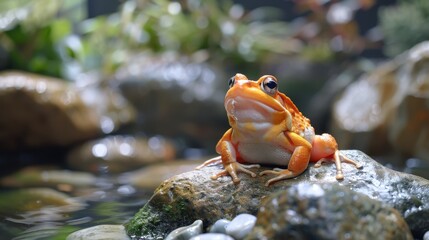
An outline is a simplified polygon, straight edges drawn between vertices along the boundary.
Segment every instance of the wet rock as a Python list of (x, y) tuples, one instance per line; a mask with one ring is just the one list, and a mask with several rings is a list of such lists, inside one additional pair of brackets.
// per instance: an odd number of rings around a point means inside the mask
[(205, 233), (207, 234), (202, 234), (191, 238), (190, 240), (234, 240), (233, 238), (227, 235), (218, 233)]
[[(311, 165), (303, 174), (296, 178), (279, 182), (270, 187), (263, 186), (269, 177), (265, 176), (253, 178), (245, 174), (238, 174), (242, 181), (235, 186), (230, 177), (224, 177), (214, 180), (209, 177), (220, 171), (221, 167), (217, 165), (181, 174), (171, 178), (160, 185), (148, 203), (126, 225), (128, 234), (142, 236), (147, 238), (156, 237), (163, 237), (174, 229), (179, 227), (188, 225), (197, 219), (202, 219), (206, 227), (212, 225), (215, 221), (222, 218), (231, 219), (241, 213), (257, 214), (262, 199), (277, 191), (282, 190), (301, 182), (318, 183), (334, 183), (353, 190), (390, 205), (400, 212), (408, 224), (415, 238), (421, 238), (429, 228), (429, 201), (429, 181), (416, 176), (391, 170), (376, 162), (360, 151), (352, 150), (342, 152), (363, 165), (363, 169), (359, 170), (348, 164), (343, 164), (345, 178), (342, 182), (335, 179), (336, 169), (334, 164), (326, 164), (319, 168), (315, 168)], [(261, 168), (255, 172), (261, 171), (267, 168)]]
[(370, 154), (385, 154), (394, 149), (402, 153), (429, 160), (429, 129), (426, 125), (429, 121), (429, 105), (427, 104), (429, 95), (429, 73), (427, 69), (429, 65), (429, 42), (423, 42), (410, 50), (364, 75), (360, 79), (349, 86), (335, 103), (333, 109), (333, 135), (342, 140), (339, 144), (341, 148), (358, 148)]
[(255, 226), (249, 236), (245, 240), (262, 239), (357, 239), (412, 239), (411, 233), (406, 223), (398, 211), (394, 209), (387, 204), (370, 198), (366, 195), (354, 192), (348, 188), (339, 185), (334, 183), (318, 185), (320, 184), (301, 183), (293, 186), (286, 190), (274, 194), (265, 200), (257, 216), (258, 218)]
[(123, 225), (100, 225), (88, 228), (77, 231), (67, 236), (66, 240), (85, 240), (89, 239), (94, 240), (104, 240), (108, 239), (121, 240), (130, 240), (131, 238), (126, 234), (125, 229)]
[(247, 236), (254, 226), (256, 221), (256, 217), (250, 214), (247, 214), (243, 213), (245, 214), (240, 214), (233, 219), (226, 227), (225, 229), (227, 234), (238, 240), (243, 239)]
[(224, 95), (227, 88), (227, 82), (230, 76), (226, 76), (212, 66), (199, 59), (178, 56), (173, 54), (155, 55), (142, 54), (132, 56), (116, 74), (116, 80), (122, 93), (135, 107), (138, 111), (138, 123), (139, 129), (151, 135), (158, 134), (169, 137), (183, 136), (189, 141), (195, 142), (204, 146), (214, 146), (219, 138), (220, 129), (226, 129), (225, 115), (223, 104)]
[(117, 173), (132, 170), (149, 164), (172, 160), (175, 155), (175, 149), (172, 143), (161, 137), (156, 137), (148, 138), (128, 136), (109, 136), (104, 138), (87, 142), (80, 145), (71, 150), (67, 157), (67, 162), (69, 166), (75, 169), (93, 172), (104, 172)]
[(177, 229), (172, 231), (165, 239), (166, 240), (187, 240), (193, 237), (201, 234), (203, 229), (203, 224), (201, 220), (196, 220), (194, 223), (188, 226), (181, 227)]
[(424, 235), (423, 240), (429, 240), (429, 231), (427, 231)]
[[(84, 172), (77, 172), (65, 170), (51, 169), (47, 167), (28, 167), (19, 171), (8, 176), (6, 176), (0, 179), (0, 185), (7, 187), (24, 187), (49, 186), (65, 188), (69, 189), (75, 186), (81, 187), (84, 186), (91, 186), (95, 185), (97, 179), (94, 175)], [(70, 187), (66, 187), (66, 185)]]
[(125, 100), (111, 90), (103, 90), (88, 86), (81, 88), (63, 80), (21, 72), (1, 72), (0, 77), (0, 107), (1, 111), (0, 126), (1, 131), (0, 138), (0, 149), (13, 150), (19, 148), (30, 148), (52, 146), (66, 146), (87, 139), (95, 137), (103, 133), (109, 133), (115, 130), (122, 124), (131, 122), (135, 115), (134, 111)]
[[(13, 214), (17, 214), (39, 210), (43, 208), (49, 208), (58, 213), (61, 213), (75, 211), (83, 208), (83, 204), (77, 200), (72, 198), (65, 194), (48, 188), (30, 188), (26, 189), (21, 189), (8, 191), (0, 193), (0, 213), (8, 215)], [(30, 215), (28, 218), (22, 221), (26, 220), (30, 221)], [(45, 218), (45, 219), (56, 220), (53, 218)], [(46, 214), (47, 210), (42, 214)]]
[(192, 160), (180, 160), (178, 161), (167, 162), (159, 164), (147, 166), (136, 171), (131, 172), (122, 174), (119, 178), (120, 182), (124, 184), (130, 184), (139, 188), (148, 189), (155, 189), (165, 180), (179, 174), (193, 170), (204, 161)]

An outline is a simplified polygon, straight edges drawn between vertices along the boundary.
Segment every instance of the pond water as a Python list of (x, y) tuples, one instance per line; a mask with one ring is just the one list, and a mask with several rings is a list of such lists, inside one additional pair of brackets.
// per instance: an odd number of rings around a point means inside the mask
[[(153, 193), (153, 189), (141, 189), (126, 183), (120, 183), (118, 176), (113, 174), (94, 175), (70, 171), (51, 166), (33, 167), (26, 166), (22, 169), (12, 171), (1, 164), (2, 170), (0, 194), (0, 239), (28, 240), (45, 239), (65, 239), (70, 233), (80, 229), (102, 224), (122, 224), (126, 222), (145, 204)], [(43, 176), (50, 176), (51, 181), (43, 180)], [(38, 175), (42, 176), (42, 179), (38, 179)]]

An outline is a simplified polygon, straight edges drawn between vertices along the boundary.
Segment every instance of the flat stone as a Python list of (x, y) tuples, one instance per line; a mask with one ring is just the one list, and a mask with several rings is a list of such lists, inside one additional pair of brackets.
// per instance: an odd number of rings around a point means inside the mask
[[(358, 150), (350, 150), (341, 152), (363, 165), (362, 170), (348, 164), (343, 164), (344, 181), (337, 181), (335, 177), (336, 169), (334, 164), (325, 164), (318, 168), (314, 168), (312, 164), (303, 174), (293, 179), (285, 180), (268, 187), (264, 185), (270, 176), (265, 176), (252, 178), (246, 174), (238, 174), (242, 181), (235, 186), (230, 177), (222, 177), (217, 180), (213, 180), (209, 177), (223, 169), (220, 165), (206, 167), (200, 170), (196, 170), (175, 176), (164, 182), (159, 186), (150, 200), (126, 225), (127, 232), (131, 235), (141, 236), (146, 239), (164, 238), (169, 232), (179, 227), (188, 225), (199, 218), (203, 221), (206, 228), (219, 219), (232, 219), (240, 213), (248, 213), (256, 215), (263, 199), (275, 192), (286, 189), (301, 182), (316, 183), (334, 183), (390, 205), (400, 212), (409, 226), (415, 238), (422, 238), (424, 233), (429, 230), (429, 181), (420, 177), (388, 169)], [(268, 168), (263, 168), (254, 171), (257, 173)]]
[(92, 227), (88, 228), (77, 231), (67, 236), (66, 240), (89, 240), (87, 239), (96, 240), (130, 240), (131, 238), (126, 234), (125, 229), (123, 225), (99, 225)]
[(133, 170), (139, 167), (151, 164), (169, 161), (173, 160), (176, 152), (173, 144), (169, 141), (161, 137), (154, 137), (148, 138), (140, 137), (136, 137), (128, 135), (112, 135), (100, 139), (88, 141), (73, 148), (67, 155), (67, 162), (70, 167), (74, 169), (97, 173), (101, 172), (118, 173)]

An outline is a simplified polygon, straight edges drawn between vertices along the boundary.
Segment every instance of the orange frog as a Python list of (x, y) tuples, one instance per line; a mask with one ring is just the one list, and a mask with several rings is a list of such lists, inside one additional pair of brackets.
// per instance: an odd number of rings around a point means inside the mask
[(260, 175), (272, 174), (277, 175), (266, 182), (267, 186), (281, 180), (296, 177), (306, 170), (310, 161), (316, 162), (315, 167), (320, 167), (323, 162), (334, 161), (337, 169), (336, 178), (339, 180), (344, 178), (341, 165), (341, 161), (352, 164), (357, 168), (361, 168), (359, 164), (343, 155), (339, 152), (336, 140), (329, 134), (316, 135), (314, 130), (309, 121), (286, 95), (278, 91), (278, 81), (274, 76), (268, 75), (263, 76), (257, 81), (248, 80), (246, 76), (241, 74), (236, 74), (229, 82), (230, 88), (226, 94), (224, 103), (231, 128), (225, 133), (216, 146), (216, 151), (221, 155), (209, 160), (196, 168), (199, 169), (210, 164), (223, 163), (224, 170), (214, 175), (211, 179), (216, 179), (221, 176), (230, 175), (234, 183), (241, 182), (236, 173), (241, 172), (256, 176), (249, 168), (259, 167), (259, 164), (271, 164), (287, 167), (287, 169), (277, 169), (262, 171)]

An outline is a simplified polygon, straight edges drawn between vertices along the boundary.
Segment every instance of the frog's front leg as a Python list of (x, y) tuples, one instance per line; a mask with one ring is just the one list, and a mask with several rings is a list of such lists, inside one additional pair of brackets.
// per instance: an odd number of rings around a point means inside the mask
[(251, 175), (252, 177), (256, 177), (256, 174), (247, 169), (250, 168), (255, 168), (260, 166), (258, 164), (250, 165), (246, 165), (238, 163), (236, 159), (236, 150), (233, 144), (229, 141), (225, 140), (221, 141), (217, 147), (220, 149), (221, 159), (225, 169), (211, 177), (214, 180), (218, 178), (218, 177), (230, 175), (234, 183), (236, 184), (240, 182), (240, 180), (237, 175), (238, 172), (242, 172)]
[(268, 186), (278, 181), (295, 177), (303, 173), (307, 169), (310, 159), (312, 146), (309, 142), (297, 134), (292, 132), (284, 132), (284, 139), (280, 140), (283, 144), (282, 148), (283, 147), (292, 151), (292, 155), (289, 161), (287, 169), (281, 169), (277, 168), (273, 170), (266, 170), (261, 172), (260, 175), (272, 174), (279, 175), (267, 181), (265, 185)]

